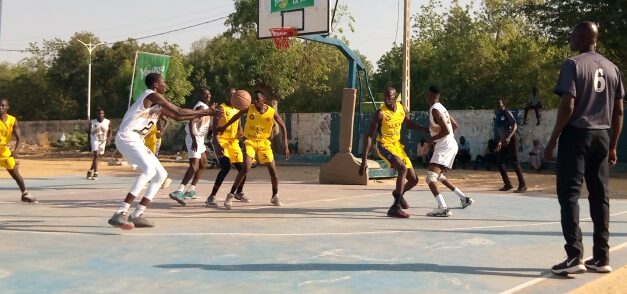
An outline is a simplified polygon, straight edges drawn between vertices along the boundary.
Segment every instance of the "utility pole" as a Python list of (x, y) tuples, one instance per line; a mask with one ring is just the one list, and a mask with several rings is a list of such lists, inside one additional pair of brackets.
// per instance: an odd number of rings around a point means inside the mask
[(411, 35), (410, 16), (410, 12), (411, 0), (404, 0), (404, 15), (403, 54), (402, 77), (402, 105), (408, 109), (410, 109), (410, 51)]
[(100, 43), (93, 45), (90, 40), (90, 42), (86, 44), (80, 40), (76, 40), (85, 46), (89, 53), (88, 75), (88, 79), (87, 100), (87, 118), (88, 122), (90, 120), (91, 98), (91, 74), (92, 60), (91, 56), (93, 51), (94, 50), (99, 46), (104, 44), (106, 43)]

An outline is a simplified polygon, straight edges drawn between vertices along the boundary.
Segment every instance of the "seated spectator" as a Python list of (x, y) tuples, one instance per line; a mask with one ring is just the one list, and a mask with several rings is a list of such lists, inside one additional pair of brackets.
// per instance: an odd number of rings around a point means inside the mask
[(426, 167), (429, 162), (429, 147), (424, 138), (420, 138), (417, 148), (418, 154), (424, 167)]
[(488, 139), (487, 146), (484, 155), (482, 155), (478, 154), (476, 158), (473, 170), (477, 170), (479, 163), (484, 163), (485, 167), (486, 165), (486, 170), (491, 170), (491, 164), (496, 162), (496, 154), (495, 150), (496, 146), (496, 141), (492, 139)]
[(530, 153), (529, 151), (529, 163), (532, 168), (538, 172), (540, 172), (541, 168), (542, 168), (543, 160), (544, 148), (540, 141), (534, 138), (533, 143), (533, 147), (531, 151)]
[(455, 160), (456, 161), (460, 163), (463, 169), (465, 169), (467, 163), (471, 161), (470, 147), (464, 136), (461, 136), (460, 139), (458, 147), (459, 147)]
[(529, 98), (528, 103), (524, 110), (524, 117), (522, 126), (527, 124), (527, 117), (528, 111), (533, 109), (535, 112), (537, 123), (536, 125), (539, 125), (541, 116), (540, 113), (540, 109), (543, 107), (541, 103), (539, 95), (538, 90), (536, 87), (532, 87), (532, 92)]

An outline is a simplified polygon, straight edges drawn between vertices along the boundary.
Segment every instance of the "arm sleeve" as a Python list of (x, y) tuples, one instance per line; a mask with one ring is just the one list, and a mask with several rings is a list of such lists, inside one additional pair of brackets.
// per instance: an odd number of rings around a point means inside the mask
[(562, 65), (557, 83), (554, 92), (557, 96), (563, 97), (564, 94), (568, 94), (576, 97), (577, 92), (576, 91), (576, 66), (573, 60), (567, 59)]

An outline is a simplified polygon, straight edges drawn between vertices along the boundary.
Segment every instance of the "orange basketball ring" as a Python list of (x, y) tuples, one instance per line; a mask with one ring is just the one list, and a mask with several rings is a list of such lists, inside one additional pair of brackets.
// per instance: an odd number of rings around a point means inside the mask
[(270, 31), (276, 47), (278, 49), (285, 49), (289, 48), (289, 38), (297, 35), (297, 31), (295, 28), (291, 27), (281, 27), (277, 28), (271, 28)]

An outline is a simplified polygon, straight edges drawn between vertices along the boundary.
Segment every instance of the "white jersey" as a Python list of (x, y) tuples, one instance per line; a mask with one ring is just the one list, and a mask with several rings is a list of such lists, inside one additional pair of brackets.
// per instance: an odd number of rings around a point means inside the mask
[(436, 103), (429, 109), (429, 117), (430, 123), (429, 130), (431, 136), (435, 136), (440, 132), (441, 126), (435, 123), (432, 113), (433, 109), (437, 110), (442, 116), (445, 123), (445, 127), (449, 129), (449, 134), (441, 139), (435, 141), (434, 151), (430, 162), (451, 169), (458, 150), (457, 142), (454, 137), (452, 124), (447, 109), (440, 103)]
[[(196, 120), (192, 127), (192, 131), (195, 136), (201, 136), (203, 137), (207, 135), (211, 126), (211, 116), (204, 116)], [(200, 101), (194, 106), (193, 110), (199, 108), (204, 110), (209, 109), (208, 105), (201, 101)], [(189, 121), (185, 128), (187, 134), (190, 134)]]
[(435, 109), (441, 114), (444, 121), (446, 127), (449, 131), (449, 134), (445, 137), (435, 142), (437, 142), (450, 137), (454, 139), (452, 123), (450, 117), (446, 108), (442, 104), (438, 102), (438, 103), (433, 104), (429, 110), (429, 119), (430, 123), (429, 128), (430, 134), (432, 137), (439, 134), (441, 126), (436, 123), (432, 115), (432, 111)]
[(148, 88), (143, 94), (139, 96), (136, 102), (132, 104), (130, 108), (127, 111), (120, 125), (119, 133), (130, 133), (132, 132), (140, 134), (142, 137), (149, 133), (152, 128), (156, 126), (158, 120), (161, 112), (161, 108), (159, 104), (154, 105), (149, 108), (144, 108), (144, 101), (147, 96), (156, 92)]
[(109, 120), (105, 118), (102, 122), (100, 122), (96, 119), (91, 120), (91, 132), (90, 137), (91, 141), (106, 141), (107, 137), (107, 134), (110, 127), (110, 120)]

